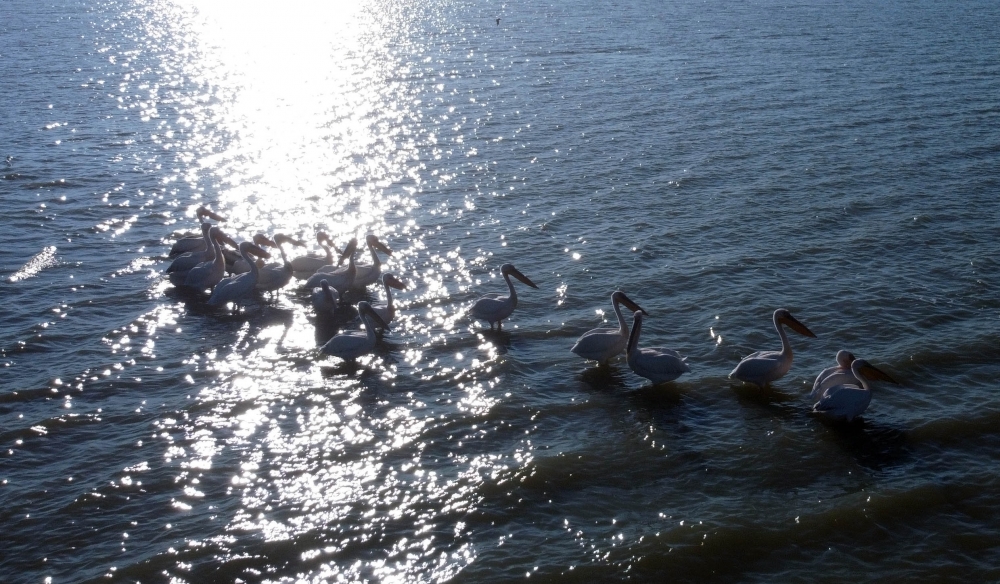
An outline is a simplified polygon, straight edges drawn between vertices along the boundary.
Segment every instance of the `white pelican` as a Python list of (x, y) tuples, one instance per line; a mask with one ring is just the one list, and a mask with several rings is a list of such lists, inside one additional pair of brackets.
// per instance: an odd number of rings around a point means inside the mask
[(214, 287), (225, 275), (225, 260), (221, 250), (221, 243), (229, 237), (224, 235), (218, 227), (213, 227), (211, 231), (212, 237), (212, 258), (199, 264), (186, 272), (174, 272), (171, 276), (171, 281), (176, 285), (199, 290), (203, 290)]
[(774, 325), (780, 337), (782, 345), (781, 351), (757, 351), (746, 357), (734, 368), (729, 377), (755, 384), (762, 388), (769, 383), (783, 377), (789, 370), (793, 361), (793, 353), (786, 334), (781, 325), (786, 325), (800, 334), (815, 338), (815, 334), (797, 320), (785, 309), (777, 309), (773, 315)]
[(356, 290), (362, 290), (366, 289), (368, 285), (378, 282), (381, 274), (381, 261), (378, 255), (377, 250), (391, 256), (392, 252), (390, 248), (381, 243), (376, 236), (369, 233), (366, 237), (366, 244), (369, 249), (373, 259), (371, 264), (357, 265), (357, 271), (352, 288)]
[(201, 250), (185, 252), (175, 257), (166, 270), (166, 273), (171, 274), (177, 272), (185, 272), (202, 262), (211, 261), (215, 256), (215, 252), (212, 248), (210, 236), (210, 232), (213, 227), (211, 223), (206, 222), (201, 224), (202, 236), (202, 242), (204, 245)]
[(335, 356), (345, 360), (353, 360), (360, 356), (370, 353), (375, 347), (377, 340), (374, 329), (378, 326), (384, 329), (389, 329), (389, 325), (383, 321), (367, 301), (360, 301), (357, 306), (363, 325), (363, 330), (338, 334), (325, 343), (320, 350), (323, 354)]
[(683, 357), (675, 350), (657, 347), (640, 349), (638, 346), (644, 311), (636, 310), (633, 317), (633, 326), (628, 340), (627, 351), (627, 362), (630, 368), (637, 374), (652, 381), (654, 384), (672, 381), (690, 370)]
[(344, 257), (348, 257), (348, 265), (346, 270), (331, 273), (329, 272), (318, 271), (308, 278), (305, 284), (306, 289), (312, 289), (319, 286), (321, 281), (327, 281), (329, 285), (337, 290), (342, 297), (352, 286), (356, 275), (356, 266), (353, 255), (356, 250), (356, 241), (352, 240), (348, 245), (341, 257), (341, 261)]
[(511, 264), (502, 264), (501, 272), (510, 292), (509, 296), (504, 297), (498, 294), (489, 294), (482, 297), (475, 302), (471, 308), (469, 313), (473, 318), (488, 321), (491, 325), (491, 331), (496, 322), (498, 331), (502, 326), (502, 320), (510, 316), (517, 305), (517, 294), (510, 279), (512, 275), (519, 280), (533, 288), (539, 288), (533, 282), (520, 272)]
[(855, 358), (853, 354), (845, 350), (839, 350), (836, 355), (836, 359), (837, 365), (825, 369), (819, 373), (815, 380), (809, 397), (814, 400), (818, 400), (822, 394), (824, 390), (835, 385), (846, 383), (852, 383), (855, 378), (851, 370), (851, 365)]
[(334, 273), (338, 271), (344, 271), (343, 263), (345, 259), (352, 257), (357, 251), (358, 242), (356, 238), (351, 238), (341, 254), (337, 264), (330, 263), (319, 267), (314, 273)]
[(645, 310), (630, 299), (622, 291), (615, 291), (611, 297), (613, 308), (618, 320), (619, 329), (603, 328), (598, 328), (590, 330), (580, 337), (571, 349), (572, 352), (586, 359), (597, 361), (601, 364), (605, 364), (624, 350), (629, 340), (629, 329), (626, 321), (622, 314), (620, 304), (624, 304), (630, 311), (641, 311), (646, 314)]
[(325, 251), (325, 255), (308, 254), (291, 259), (292, 268), (294, 272), (303, 274), (303, 276), (315, 273), (320, 267), (333, 264), (333, 256), (330, 248), (335, 249), (329, 235), (322, 231), (317, 233), (316, 239), (321, 248)]
[(282, 259), (281, 263), (273, 262), (260, 267), (256, 288), (263, 292), (274, 292), (286, 286), (291, 280), (294, 270), (283, 249), (282, 245), (287, 243), (304, 248), (305, 243), (280, 233), (274, 235), (273, 239), (268, 241), (271, 247), (277, 247)]
[(250, 257), (251, 253), (259, 257), (270, 258), (269, 254), (254, 243), (245, 241), (239, 244), (240, 254), (250, 267), (250, 272), (229, 277), (222, 280), (216, 285), (208, 301), (208, 305), (215, 306), (233, 302), (238, 304), (240, 300), (248, 298), (254, 293), (259, 271), (255, 261)]
[(866, 410), (871, 400), (871, 390), (866, 379), (879, 379), (897, 383), (892, 377), (873, 366), (863, 359), (855, 359), (851, 364), (851, 372), (855, 382), (839, 384), (829, 387), (823, 391), (812, 411), (833, 420), (841, 420), (849, 422)]
[[(180, 239), (173, 244), (168, 257), (173, 257), (187, 252), (206, 251), (210, 246), (203, 237), (186, 237)], [(218, 222), (226, 222), (225, 218), (215, 213), (202, 205), (196, 211), (196, 216), (199, 221), (203, 223), (206, 217)]]
[(391, 323), (394, 318), (396, 311), (392, 297), (391, 288), (395, 288), (398, 290), (405, 290), (406, 284), (387, 271), (380, 276), (380, 281), (385, 289), (386, 297), (386, 303), (377, 303), (372, 305), (373, 309), (385, 323)]
[(328, 316), (332, 316), (335, 312), (340, 300), (340, 295), (336, 289), (332, 288), (326, 280), (321, 280), (320, 287), (314, 288), (311, 297), (312, 303), (317, 315)]

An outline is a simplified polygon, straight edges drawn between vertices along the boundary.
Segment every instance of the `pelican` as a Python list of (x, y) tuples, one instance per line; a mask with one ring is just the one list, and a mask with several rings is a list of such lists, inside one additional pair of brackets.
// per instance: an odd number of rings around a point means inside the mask
[(683, 357), (675, 350), (657, 347), (639, 349), (638, 344), (641, 330), (644, 311), (636, 310), (633, 316), (633, 325), (631, 333), (628, 339), (627, 352), (627, 362), (630, 368), (637, 374), (652, 381), (654, 384), (672, 381), (690, 370)]
[(336, 289), (342, 297), (352, 286), (356, 275), (356, 266), (353, 255), (356, 250), (356, 240), (352, 240), (345, 249), (341, 257), (341, 262), (346, 256), (348, 259), (348, 265), (346, 270), (331, 273), (327, 272), (318, 271), (308, 278), (304, 286), (308, 289), (312, 289), (320, 285), (321, 281), (326, 280), (330, 286)]
[(520, 272), (511, 264), (502, 264), (501, 272), (510, 292), (509, 296), (505, 297), (498, 294), (489, 294), (478, 299), (470, 309), (470, 314), (473, 318), (488, 321), (491, 325), (491, 331), (496, 322), (498, 331), (502, 326), (502, 320), (510, 316), (517, 305), (517, 294), (510, 279), (511, 275), (532, 288), (539, 288), (533, 282)]
[[(180, 239), (174, 243), (169, 253), (168, 257), (173, 257), (187, 252), (206, 251), (210, 245), (204, 237), (186, 237)], [(206, 217), (218, 222), (223, 222), (227, 219), (202, 206), (196, 210), (196, 216), (200, 222), (205, 223), (204, 218)]]
[(356, 253), (358, 244), (356, 238), (351, 238), (341, 254), (337, 264), (333, 264), (331, 257), (331, 262), (316, 269), (314, 273), (334, 273), (340, 271), (344, 271), (343, 262), (346, 258), (351, 257)]
[(320, 283), (320, 287), (314, 288), (311, 297), (312, 303), (317, 315), (332, 316), (335, 312), (340, 300), (340, 295), (337, 290), (329, 286), (328, 281), (324, 279)]
[(777, 309), (773, 315), (773, 323), (780, 337), (782, 345), (781, 351), (758, 351), (744, 358), (729, 375), (729, 377), (755, 384), (762, 388), (769, 383), (783, 377), (789, 370), (793, 361), (793, 353), (786, 334), (781, 325), (786, 325), (799, 334), (815, 338), (814, 334), (804, 325), (797, 320), (785, 309)]
[(338, 334), (325, 343), (320, 350), (323, 354), (335, 356), (345, 360), (353, 360), (360, 356), (370, 353), (375, 347), (377, 339), (374, 330), (377, 325), (384, 329), (389, 329), (389, 325), (383, 321), (368, 302), (362, 301), (357, 304), (364, 330)]
[[(216, 253), (211, 243), (211, 239), (210, 231), (214, 228), (212, 224), (208, 223), (202, 223), (201, 227), (203, 235), (203, 242), (207, 245), (200, 251), (196, 251), (186, 252), (176, 257), (167, 268), (166, 273), (171, 274), (177, 272), (186, 272), (202, 262), (211, 262)], [(236, 243), (226, 235), (223, 241), (229, 243), (235, 247)]]
[(277, 247), (282, 259), (281, 263), (273, 262), (260, 267), (256, 288), (263, 292), (274, 292), (286, 286), (291, 280), (294, 270), (283, 249), (282, 245), (287, 243), (304, 248), (305, 243), (280, 233), (274, 235), (273, 240), (268, 241), (271, 247)]
[(240, 254), (250, 267), (250, 272), (229, 277), (222, 280), (216, 285), (211, 296), (208, 301), (208, 305), (215, 306), (232, 302), (237, 303), (241, 300), (248, 298), (253, 294), (258, 277), (259, 271), (255, 261), (250, 257), (251, 253), (259, 257), (270, 258), (269, 254), (254, 243), (244, 241), (239, 244)]
[(325, 255), (321, 256), (310, 254), (296, 257), (291, 260), (293, 271), (305, 275), (310, 275), (316, 272), (321, 266), (333, 264), (333, 256), (331, 250), (333, 244), (328, 234), (324, 232), (317, 232), (316, 239), (321, 248), (325, 251)]
[(842, 383), (826, 388), (813, 408), (813, 412), (833, 420), (841, 420), (849, 422), (866, 410), (871, 400), (871, 390), (866, 379), (879, 379), (897, 383), (892, 377), (873, 366), (863, 359), (856, 359), (851, 362), (850, 370), (856, 383)]
[(370, 252), (373, 259), (371, 264), (357, 265), (357, 273), (352, 288), (356, 290), (362, 290), (366, 289), (368, 285), (378, 282), (381, 274), (381, 261), (378, 255), (377, 250), (389, 255), (393, 254), (390, 248), (381, 243), (377, 237), (371, 233), (366, 236), (366, 244)]
[(855, 378), (851, 370), (851, 365), (855, 358), (853, 354), (845, 350), (839, 350), (836, 355), (836, 359), (837, 365), (825, 369), (819, 373), (815, 380), (809, 397), (814, 400), (818, 400), (821, 396), (824, 390), (835, 385), (846, 383), (852, 383)]
[(385, 323), (391, 323), (394, 318), (396, 311), (392, 297), (391, 288), (395, 288), (398, 290), (405, 290), (406, 284), (390, 273), (386, 272), (381, 275), (379, 280), (382, 284), (385, 290), (386, 296), (386, 304), (379, 303), (371, 305), (373, 309)]
[(200, 263), (187, 272), (174, 272), (171, 276), (171, 281), (176, 285), (199, 290), (213, 287), (220, 282), (225, 275), (225, 260), (221, 250), (221, 242), (229, 237), (223, 234), (218, 227), (213, 227), (211, 231), (212, 235), (212, 248), (213, 253), (211, 259)]
[(620, 304), (624, 304), (630, 311), (639, 311), (648, 315), (646, 311), (626, 296), (624, 292), (616, 291), (611, 296), (613, 308), (618, 320), (619, 329), (601, 328), (592, 329), (580, 337), (571, 349), (572, 352), (586, 359), (597, 361), (603, 365), (624, 350), (629, 341), (629, 329), (626, 321), (622, 314)]

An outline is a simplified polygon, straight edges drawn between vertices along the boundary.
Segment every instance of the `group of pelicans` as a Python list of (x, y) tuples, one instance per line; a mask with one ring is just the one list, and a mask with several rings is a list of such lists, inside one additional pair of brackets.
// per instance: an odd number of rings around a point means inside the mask
[[(407, 285), (389, 272), (382, 273), (379, 252), (391, 255), (391, 250), (371, 234), (364, 239), (372, 258), (372, 264), (357, 264), (354, 257), (358, 250), (358, 241), (351, 238), (335, 264), (333, 243), (325, 233), (316, 234), (324, 255), (304, 255), (288, 260), (283, 245), (304, 246), (303, 242), (279, 233), (271, 237), (261, 234), (238, 244), (207, 219), (222, 222), (224, 218), (202, 206), (195, 212), (201, 224), (202, 236), (179, 239), (170, 251), (174, 259), (166, 273), (175, 286), (201, 291), (212, 288), (209, 306), (240, 305), (261, 292), (276, 292), (289, 284), (293, 276), (303, 278), (318, 316), (331, 317), (343, 304), (349, 291), (364, 291), (370, 284), (381, 283), (387, 296), (384, 303), (357, 302), (357, 309), (362, 325), (361, 330), (337, 333), (320, 348), (320, 352), (350, 361), (373, 351), (378, 341), (377, 330), (388, 330), (396, 312), (391, 289), (404, 290)], [(620, 327), (592, 329), (580, 337), (571, 349), (572, 353), (604, 365), (625, 351), (627, 364), (633, 372), (655, 383), (671, 382), (690, 370), (685, 359), (675, 350), (658, 347), (638, 347), (643, 320), (648, 313), (619, 290), (610, 297)], [(866, 410), (871, 400), (870, 380), (883, 380), (896, 383), (889, 375), (847, 351), (838, 351), (835, 365), (820, 372), (809, 395), (814, 401), (813, 412), (834, 420), (851, 421)], [(744, 357), (728, 376), (762, 388), (784, 376), (790, 370), (794, 356), (784, 327), (811, 338), (816, 336), (784, 308), (773, 313), (773, 322), (781, 341), (781, 351), (759, 351)], [(489, 294), (478, 299), (469, 310), (470, 317), (488, 322), (499, 330), (516, 307), (518, 300), (512, 277), (533, 288), (539, 288), (511, 264), (500, 266), (509, 294)], [(264, 263), (271, 256), (263, 247), (277, 248), (282, 262)], [(622, 304), (632, 312), (631, 331), (621, 309)], [(238, 249), (238, 254), (223, 245)]]

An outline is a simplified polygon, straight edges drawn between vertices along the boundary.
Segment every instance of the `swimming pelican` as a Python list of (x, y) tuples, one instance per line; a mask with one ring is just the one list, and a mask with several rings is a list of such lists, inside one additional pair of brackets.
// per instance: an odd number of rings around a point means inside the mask
[(638, 346), (644, 311), (636, 310), (633, 316), (633, 325), (631, 333), (628, 339), (627, 352), (627, 362), (630, 368), (637, 374), (652, 381), (654, 384), (672, 381), (690, 370), (683, 357), (675, 350), (657, 347), (640, 349)]
[(166, 273), (171, 274), (177, 272), (185, 272), (191, 269), (200, 263), (207, 261), (212, 261), (216, 253), (211, 245), (210, 232), (213, 228), (213, 224), (205, 222), (201, 224), (202, 236), (204, 247), (199, 251), (189, 251), (176, 256), (166, 270)]
[(520, 272), (511, 264), (502, 264), (501, 272), (510, 292), (509, 296), (504, 297), (498, 294), (489, 294), (482, 297), (475, 302), (471, 308), (469, 313), (473, 318), (488, 321), (491, 325), (491, 331), (496, 322), (498, 331), (502, 326), (502, 320), (510, 316), (517, 305), (517, 294), (510, 279), (512, 275), (519, 280), (533, 288), (539, 288), (533, 282)]
[(571, 349), (572, 352), (586, 359), (597, 361), (603, 365), (624, 350), (629, 341), (629, 329), (626, 321), (622, 314), (620, 304), (624, 304), (630, 311), (640, 311), (647, 315), (646, 311), (626, 296), (624, 292), (616, 291), (611, 296), (613, 308), (618, 320), (619, 329), (603, 328), (598, 328), (590, 330), (580, 337)]
[(328, 280), (321, 280), (320, 287), (314, 288), (311, 297), (312, 303), (317, 315), (328, 316), (332, 316), (335, 312), (340, 300), (340, 295), (337, 290), (329, 286)]
[(849, 422), (866, 410), (871, 400), (871, 390), (866, 379), (879, 379), (897, 383), (892, 377), (873, 366), (863, 359), (855, 359), (851, 364), (851, 372), (856, 382), (835, 385), (824, 390), (812, 411), (833, 420), (841, 420)]
[(375, 347), (377, 340), (374, 327), (379, 326), (384, 329), (389, 329), (389, 325), (383, 321), (368, 302), (362, 301), (357, 304), (363, 325), (363, 330), (337, 334), (321, 347), (320, 351), (324, 354), (335, 356), (347, 360), (353, 360), (360, 356), (370, 353)]
[(366, 289), (368, 285), (378, 282), (381, 274), (381, 261), (376, 251), (380, 251), (388, 255), (392, 255), (391, 249), (381, 243), (377, 237), (371, 233), (366, 236), (366, 244), (369, 249), (373, 259), (371, 264), (357, 265), (357, 271), (352, 288), (356, 290), (362, 290)]
[(855, 358), (853, 354), (845, 350), (839, 350), (836, 355), (836, 359), (837, 365), (825, 369), (819, 373), (815, 380), (809, 397), (814, 400), (818, 400), (821, 396), (824, 390), (835, 385), (846, 383), (852, 383), (855, 378), (851, 370), (851, 365)]
[(734, 368), (729, 377), (755, 384), (762, 388), (769, 383), (783, 377), (789, 370), (793, 361), (793, 353), (786, 334), (781, 325), (786, 325), (799, 334), (815, 338), (815, 334), (792, 316), (787, 309), (777, 309), (773, 315), (773, 323), (780, 337), (782, 345), (781, 351), (759, 351), (747, 356)]
[(232, 302), (238, 304), (240, 300), (248, 298), (253, 294), (258, 277), (259, 269), (250, 254), (260, 257), (269, 258), (269, 254), (254, 243), (245, 241), (239, 244), (240, 254), (250, 267), (250, 272), (229, 277), (222, 280), (216, 285), (208, 301), (208, 305), (216, 306)]
[(305, 284), (306, 289), (312, 289), (320, 285), (321, 281), (326, 280), (330, 286), (336, 289), (342, 297), (353, 285), (357, 270), (354, 258), (354, 254), (357, 247), (357, 242), (353, 238), (341, 256), (341, 262), (346, 257), (348, 261), (347, 269), (343, 271), (331, 272), (318, 271), (308, 278)]
[(376, 303), (371, 306), (385, 323), (391, 323), (396, 313), (392, 295), (391, 288), (395, 288), (398, 290), (404, 290), (407, 285), (390, 273), (386, 272), (381, 275), (380, 280), (385, 290), (386, 296), (386, 303)]
[(322, 231), (317, 233), (316, 239), (321, 248), (325, 251), (325, 255), (308, 254), (291, 259), (292, 268), (294, 272), (304, 275), (302, 276), (314, 274), (321, 266), (333, 264), (333, 256), (330, 248), (335, 249), (329, 235)]
[[(187, 252), (206, 251), (210, 246), (203, 237), (186, 237), (178, 240), (174, 243), (169, 253), (168, 257), (173, 257)], [(196, 218), (203, 223), (206, 217), (218, 222), (224, 222), (227, 220), (204, 206), (200, 206), (196, 211)]]
[(256, 286), (257, 290), (264, 292), (274, 292), (286, 286), (291, 280), (294, 270), (285, 253), (282, 245), (287, 243), (297, 246), (303, 247), (305, 243), (280, 233), (274, 235), (273, 239), (268, 241), (271, 247), (277, 247), (282, 259), (281, 263), (273, 262), (260, 267), (258, 279)]
[(198, 290), (203, 290), (213, 287), (220, 282), (225, 275), (225, 261), (221, 249), (222, 242), (229, 238), (223, 234), (218, 227), (211, 227), (212, 255), (211, 259), (200, 263), (186, 272), (175, 272), (170, 275), (171, 281), (176, 285)]

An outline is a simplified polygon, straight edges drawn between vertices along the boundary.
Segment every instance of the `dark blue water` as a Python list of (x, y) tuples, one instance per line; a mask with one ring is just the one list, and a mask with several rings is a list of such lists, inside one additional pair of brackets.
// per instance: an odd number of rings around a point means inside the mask
[[(0, 23), (0, 295), (4, 306), (0, 340), (0, 580), (6, 582), (511, 581), (780, 581), (850, 580), (987, 581), (1000, 579), (1000, 407), (996, 380), (1000, 372), (1000, 197), (1000, 8), (994, 3), (882, 3), (563, 2), (549, 5), (386, 1), (260, 6), (222, 2), (9, 0)], [(351, 312), (333, 323), (315, 317), (300, 280), (237, 311), (209, 308), (206, 295), (179, 292), (163, 277), (171, 242), (198, 227), (193, 212), (203, 203), (229, 217), (224, 228), (238, 239), (281, 231), (314, 243), (316, 230), (328, 231), (338, 245), (374, 232), (395, 251), (385, 267), (411, 284), (397, 296), (399, 321), (371, 355), (352, 365), (316, 351), (334, 332), (359, 328)], [(616, 320), (608, 299), (619, 288), (647, 310), (641, 345), (673, 347), (688, 357), (691, 373), (654, 387), (619, 360), (601, 368), (568, 352), (581, 333)], [(876, 384), (868, 412), (851, 424), (826, 423), (809, 412), (812, 379), (842, 349), (852, 350), (902, 382)], [(726, 377), (747, 353), (779, 346), (770, 313), (785, 306), (818, 336), (790, 335), (796, 358), (791, 373), (762, 391)], [(504, 289), (499, 265), (512, 262), (540, 287), (518, 286), (519, 306), (498, 334), (465, 315), (474, 298)]]

